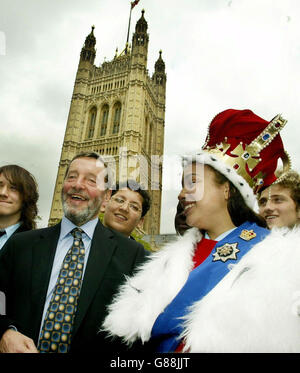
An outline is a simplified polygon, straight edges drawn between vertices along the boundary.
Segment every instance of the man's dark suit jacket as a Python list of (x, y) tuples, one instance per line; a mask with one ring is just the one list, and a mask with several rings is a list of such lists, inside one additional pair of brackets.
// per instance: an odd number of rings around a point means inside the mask
[[(6, 242), (11, 239), (12, 236), (18, 233), (23, 232), (28, 230), (28, 228), (25, 228), (25, 227), (22, 223), (15, 232), (10, 236)], [(0, 291), (0, 315), (3, 308), (4, 310), (5, 306), (5, 298), (4, 294)], [(1, 252), (1, 248), (0, 250)]]
[[(113, 296), (120, 284), (124, 281), (125, 275), (132, 275), (135, 266), (143, 262), (146, 256), (146, 252), (141, 244), (127, 238), (119, 233), (104, 227), (99, 220), (96, 226), (91, 246), (80, 295), (73, 330), (73, 334), (70, 352), (100, 352), (105, 350), (109, 351), (123, 348), (119, 341), (113, 342), (103, 334), (98, 332), (107, 313), (106, 308), (111, 302)], [(15, 325), (21, 333), (33, 339), (37, 346), (45, 301), (55, 253), (60, 233), (60, 223), (52, 227), (25, 232), (14, 235), (4, 246), (0, 252), (0, 290), (6, 294), (6, 316), (0, 316), (0, 338), (10, 324)]]
[(18, 228), (12, 235), (9, 239), (15, 234), (27, 231), (30, 229), (26, 228), (25, 227), (22, 223)]

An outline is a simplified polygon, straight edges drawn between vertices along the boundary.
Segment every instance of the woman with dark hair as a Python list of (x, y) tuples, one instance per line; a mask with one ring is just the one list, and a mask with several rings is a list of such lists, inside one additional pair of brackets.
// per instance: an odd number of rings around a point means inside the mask
[(187, 230), (191, 227), (186, 224), (186, 219), (183, 208), (180, 202), (178, 202), (176, 213), (174, 220), (174, 225), (177, 235), (178, 235), (182, 236), (186, 231)]
[[(142, 266), (135, 276), (127, 280), (109, 308), (110, 312), (103, 325), (103, 329), (121, 338), (129, 344), (139, 339), (143, 342), (150, 341), (147, 346), (158, 352), (176, 352), (185, 350), (185, 344), (191, 332), (189, 326), (196, 312), (195, 305), (215, 288), (244, 255), (269, 234), (264, 221), (253, 210), (255, 199), (254, 193), (264, 186), (272, 184), (276, 179), (275, 173), (278, 159), (282, 158), (287, 168), (289, 167), (279, 132), (287, 122), (278, 115), (269, 123), (248, 110), (237, 110), (229, 109), (217, 115), (210, 124), (207, 139), (200, 153), (183, 159), (182, 189), (178, 197), (185, 216), (185, 224), (190, 227), (178, 241), (170, 244), (153, 254), (151, 259)], [(195, 323), (192, 331), (196, 336), (202, 333)], [(188, 347), (195, 352), (200, 352), (191, 342)]]
[(239, 226), (247, 221), (256, 223), (257, 225), (262, 227), (266, 227), (266, 223), (264, 219), (258, 214), (249, 207), (245, 202), (241, 194), (238, 190), (224, 175), (217, 171), (211, 166), (207, 166), (215, 175), (215, 182), (219, 185), (224, 185), (225, 183), (229, 183), (229, 196), (227, 204), (228, 211), (234, 225)]

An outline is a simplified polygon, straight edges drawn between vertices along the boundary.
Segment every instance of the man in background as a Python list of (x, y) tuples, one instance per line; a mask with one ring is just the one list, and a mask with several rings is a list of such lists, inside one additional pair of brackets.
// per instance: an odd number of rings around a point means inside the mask
[[(270, 229), (274, 227), (287, 227), (291, 228), (300, 223), (300, 175), (295, 171), (290, 171), (282, 180), (275, 184), (270, 186), (262, 191), (258, 196), (259, 213), (266, 221), (268, 228)], [(280, 177), (281, 173), (277, 176)]]

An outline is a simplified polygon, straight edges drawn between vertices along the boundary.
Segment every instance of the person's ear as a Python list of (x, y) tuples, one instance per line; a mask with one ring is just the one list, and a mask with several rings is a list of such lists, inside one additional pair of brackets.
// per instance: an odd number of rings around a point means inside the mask
[(107, 189), (104, 196), (100, 209), (100, 212), (103, 213), (104, 213), (107, 205), (111, 197), (112, 191), (113, 190)]
[(141, 218), (138, 224), (137, 225), (138, 228), (141, 229), (143, 228), (144, 218), (145, 217), (141, 217)]
[(101, 213), (105, 213), (106, 206), (108, 202), (109, 201), (106, 201), (104, 200), (101, 205), (100, 210)]
[(223, 185), (224, 189), (224, 194), (225, 200), (228, 200), (230, 196), (230, 187), (229, 182), (225, 182)]
[(112, 194), (112, 190), (111, 189), (107, 189), (104, 197), (104, 201), (107, 205), (107, 203), (110, 199)]

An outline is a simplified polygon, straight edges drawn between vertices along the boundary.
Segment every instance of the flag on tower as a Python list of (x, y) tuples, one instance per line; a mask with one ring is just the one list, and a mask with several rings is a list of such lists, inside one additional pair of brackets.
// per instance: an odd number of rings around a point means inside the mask
[(131, 9), (133, 9), (139, 2), (139, 0), (134, 0), (136, 1), (131, 2)]

